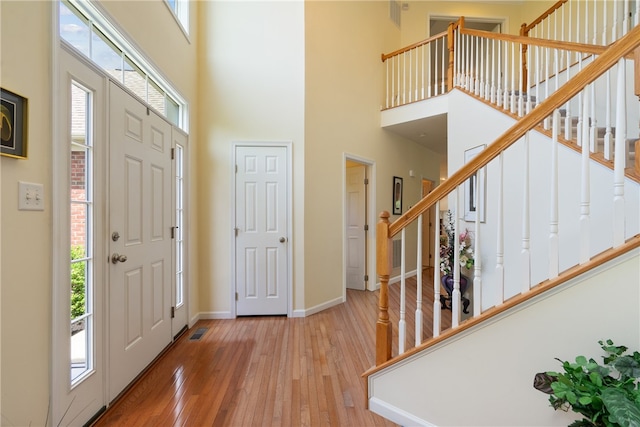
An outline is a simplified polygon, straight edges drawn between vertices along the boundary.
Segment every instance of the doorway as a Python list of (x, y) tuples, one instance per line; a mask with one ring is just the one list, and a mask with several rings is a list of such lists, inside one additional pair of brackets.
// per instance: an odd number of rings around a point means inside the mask
[[(175, 192), (186, 192), (184, 175), (180, 178), (172, 154), (179, 145), (182, 159), (186, 158), (188, 137), (136, 98), (111, 81), (106, 74), (62, 47), (59, 51), (58, 86), (60, 95), (54, 118), (56, 134), (53, 164), (54, 188), (54, 234), (60, 238), (55, 239), (52, 339), (52, 420), (55, 425), (83, 424), (102, 411), (173, 339), (172, 331), (185, 329), (187, 321), (188, 286), (183, 279), (178, 286), (178, 256), (184, 264), (185, 235), (180, 237), (181, 247), (174, 243), (179, 208)], [(180, 204), (180, 215), (184, 216), (185, 204)]]
[(345, 289), (364, 290), (375, 288), (368, 278), (375, 277), (370, 271), (375, 262), (371, 260), (371, 255), (375, 253), (374, 240), (370, 238), (370, 223), (374, 220), (371, 216), (372, 208), (372, 189), (371, 177), (373, 173), (374, 163), (355, 156), (345, 156), (344, 165), (344, 240), (343, 244), (344, 262), (344, 273)]

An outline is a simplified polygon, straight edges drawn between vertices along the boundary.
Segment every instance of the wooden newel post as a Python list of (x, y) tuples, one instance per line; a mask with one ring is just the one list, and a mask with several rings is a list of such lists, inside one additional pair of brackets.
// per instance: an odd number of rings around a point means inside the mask
[[(527, 44), (523, 44), (521, 61), (522, 65), (522, 90), (529, 92), (528, 87), (528, 73), (527, 54), (528, 46)], [(528, 33), (529, 31), (525, 22), (521, 25), (520, 34), (521, 36), (528, 37)], [(521, 93), (520, 96), (524, 96)]]
[(379, 311), (378, 319), (376, 325), (376, 365), (379, 365), (391, 359), (392, 343), (392, 326), (389, 320), (388, 305), (389, 307), (388, 292), (388, 286), (391, 269), (392, 244), (389, 235), (389, 212), (384, 211), (380, 214), (380, 218), (376, 228), (376, 249), (377, 271), (380, 280)]

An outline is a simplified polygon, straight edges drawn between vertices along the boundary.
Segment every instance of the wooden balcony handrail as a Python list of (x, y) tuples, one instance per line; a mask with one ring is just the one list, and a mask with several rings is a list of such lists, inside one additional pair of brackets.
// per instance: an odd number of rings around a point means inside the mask
[(529, 24), (523, 23), (521, 26), (520, 35), (526, 36), (532, 28), (539, 24), (557, 10), (565, 4), (569, 0), (560, 0), (548, 9), (544, 12), (537, 18)]
[(388, 59), (416, 48), (430, 43), (433, 41), (443, 38), (447, 36), (447, 31), (445, 31), (440, 33), (423, 40), (407, 46), (392, 52), (388, 54), (382, 54), (381, 57), (383, 63)]

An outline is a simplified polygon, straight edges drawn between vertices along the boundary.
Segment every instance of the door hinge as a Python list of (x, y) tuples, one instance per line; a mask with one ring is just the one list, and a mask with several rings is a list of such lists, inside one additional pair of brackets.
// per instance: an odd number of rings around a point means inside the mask
[(364, 276), (364, 281), (367, 282), (368, 282), (369, 278), (369, 276), (367, 275)]
[(235, 227), (237, 228), (234, 228), (235, 237), (237, 237), (239, 232), (239, 228)]
[(178, 227), (176, 226), (172, 226), (171, 229), (171, 239), (175, 239), (175, 232)]
[(235, 295), (235, 300), (238, 301), (238, 292), (236, 292)]
[(238, 165), (235, 165), (235, 173), (238, 173)]
[(369, 229), (369, 228), (368, 224), (365, 224), (364, 227), (364, 231), (368, 231)]
[(171, 309), (171, 318), (175, 318), (175, 307), (172, 306)]
[(171, 148), (171, 159), (174, 160), (175, 158), (175, 148)]
[(369, 184), (369, 180), (370, 179), (366, 178), (364, 180), (364, 185), (368, 185)]

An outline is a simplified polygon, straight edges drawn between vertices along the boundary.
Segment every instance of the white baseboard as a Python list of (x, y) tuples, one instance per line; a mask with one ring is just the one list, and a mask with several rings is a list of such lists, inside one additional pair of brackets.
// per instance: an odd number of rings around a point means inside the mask
[(207, 320), (228, 319), (232, 319), (234, 318), (230, 312), (224, 311), (226, 312), (201, 312), (197, 314), (197, 320)]
[(326, 302), (308, 309), (298, 310), (294, 310), (293, 317), (305, 317), (322, 311), (342, 303), (344, 302), (344, 297), (339, 297), (332, 300)]
[[(396, 284), (394, 283), (399, 283), (401, 279), (400, 275), (392, 277), (389, 280), (389, 285)], [(417, 275), (417, 270), (413, 270), (408, 272), (407, 272), (405, 276), (406, 278), (413, 277)], [(369, 290), (375, 291), (379, 289), (380, 287), (380, 282), (376, 282), (374, 288)]]
[(435, 425), (414, 416), (379, 399), (373, 397), (369, 399), (369, 410), (393, 422), (402, 426), (415, 426), (436, 427)]

